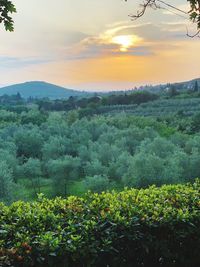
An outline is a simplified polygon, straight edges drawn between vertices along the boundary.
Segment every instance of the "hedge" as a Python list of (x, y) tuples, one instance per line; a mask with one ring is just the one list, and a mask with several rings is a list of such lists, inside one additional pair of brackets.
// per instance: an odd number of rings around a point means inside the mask
[(72, 196), (66, 199), (58, 198), (51, 200), (39, 195), (38, 201), (28, 203), (20, 201), (8, 206), (0, 202), (0, 266), (43, 267), (47, 266), (58, 267), (87, 267), (91, 266), (100, 267), (138, 267), (142, 266), (153, 267), (161, 266), (170, 267), (196, 267), (200, 266), (200, 183), (198, 179), (195, 183), (183, 185), (166, 185), (159, 188), (152, 186), (146, 189), (126, 189), (119, 193), (114, 191), (97, 194), (88, 193), (84, 198)]

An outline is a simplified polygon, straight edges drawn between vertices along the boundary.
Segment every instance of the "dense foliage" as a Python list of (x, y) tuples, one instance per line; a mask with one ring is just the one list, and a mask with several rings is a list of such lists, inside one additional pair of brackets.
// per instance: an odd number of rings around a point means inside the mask
[[(144, 91), (119, 95), (95, 96), (89, 98), (77, 99), (72, 97), (67, 100), (51, 100), (23, 99), (20, 94), (0, 97), (0, 189), (0, 200), (8, 203), (19, 199), (32, 200), (41, 192), (50, 197), (72, 195), (81, 195), (90, 190), (94, 192), (110, 189), (122, 190), (124, 186), (143, 187), (153, 184), (160, 185), (164, 184), (189, 182), (200, 176), (200, 136), (199, 93), (193, 90), (193, 92), (185, 92), (176, 94), (172, 97), (170, 92), (155, 95)], [(120, 105), (118, 101), (128, 100), (127, 104)], [(138, 104), (131, 104), (136, 100)], [(62, 111), (57, 111), (62, 106)]]
[(19, 202), (14, 203), (10, 206), (0, 205), (0, 256), (3, 266), (26, 267), (30, 266), (37, 267), (54, 266), (65, 267), (87, 267), (91, 266), (100, 267), (133, 267), (145, 266), (182, 267), (195, 267), (200, 266), (200, 256), (199, 252), (200, 242), (200, 184), (197, 180), (194, 184), (180, 185), (170, 185), (159, 188), (154, 186), (147, 189), (126, 189), (120, 193), (114, 192), (104, 192), (100, 195), (88, 193), (84, 198), (72, 197), (65, 199), (58, 198), (51, 200), (39, 196), (39, 200), (31, 203)]
[[(71, 97), (67, 100), (23, 99), (20, 94), (0, 97), (0, 202), (0, 266), (25, 267), (31, 266), (38, 267), (56, 266), (65, 267), (103, 266), (130, 267), (154, 266), (175, 267), (196, 267), (200, 265), (199, 251), (200, 200), (199, 181), (192, 184), (200, 174), (200, 132), (199, 94), (197, 83), (192, 90), (180, 92), (175, 88), (155, 94), (144, 91), (119, 95), (96, 96), (82, 99)], [(88, 191), (100, 192), (112, 189), (116, 190), (109, 193), (83, 195)], [(81, 196), (62, 199), (57, 196), (77, 195)], [(120, 192), (125, 187), (136, 187)], [(39, 192), (39, 201), (33, 201)], [(159, 188), (153, 186), (148, 189), (149, 185), (163, 186)], [(22, 202), (29, 199), (30, 203)], [(191, 184), (184, 185), (187, 181)], [(16, 200), (22, 200), (12, 204)]]
[(9, 15), (11, 14), (17, 11), (16, 10), (16, 9), (14, 5), (11, 1), (7, 0), (0, 0), (0, 23), (3, 23), (5, 27), (5, 29), (9, 31), (13, 31), (14, 27), (13, 26), (13, 20), (11, 16)]

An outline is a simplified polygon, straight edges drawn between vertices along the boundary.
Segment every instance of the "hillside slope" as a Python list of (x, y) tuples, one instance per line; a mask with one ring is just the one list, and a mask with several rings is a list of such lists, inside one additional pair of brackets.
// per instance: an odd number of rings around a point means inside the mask
[(27, 82), (19, 84), (15, 84), (7, 87), (0, 88), (0, 95), (5, 95), (3, 94), (11, 95), (15, 94), (20, 93), (22, 97), (26, 98), (31, 97), (42, 98), (47, 97), (51, 99), (68, 98), (71, 96), (85, 96), (89, 94), (86, 92), (76, 91), (71, 89), (67, 89), (56, 85), (44, 82), (36, 81), (32, 81), (34, 82)]

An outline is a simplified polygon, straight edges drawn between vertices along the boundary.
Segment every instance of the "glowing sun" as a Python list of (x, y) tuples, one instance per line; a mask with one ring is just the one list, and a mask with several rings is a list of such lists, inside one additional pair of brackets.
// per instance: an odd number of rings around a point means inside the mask
[(136, 37), (138, 36), (128, 35), (120, 35), (118, 36), (114, 36), (112, 39), (112, 43), (120, 45), (120, 51), (123, 52), (127, 52), (130, 47), (134, 45), (138, 38)]

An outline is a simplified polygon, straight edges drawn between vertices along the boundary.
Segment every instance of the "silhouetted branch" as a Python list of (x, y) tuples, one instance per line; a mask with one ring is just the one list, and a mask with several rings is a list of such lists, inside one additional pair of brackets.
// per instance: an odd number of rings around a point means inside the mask
[[(147, 8), (149, 7), (154, 8), (158, 8), (158, 6), (156, 4), (156, 0), (146, 0), (143, 4), (139, 5), (141, 6), (141, 10), (138, 11), (137, 14), (134, 15), (132, 14), (129, 15), (132, 19), (133, 20), (137, 19), (141, 17), (145, 14)], [(126, 1), (128, 0), (124, 0)]]
[[(190, 0), (186, 1), (189, 2), (191, 7), (191, 9), (187, 12), (163, 0), (144, 0), (142, 4), (140, 4), (140, 10), (138, 10), (136, 14), (131, 14), (129, 15), (133, 21), (141, 17), (145, 14), (148, 7), (156, 9), (161, 8), (162, 8), (161, 4), (166, 6), (171, 9), (176, 11), (177, 12), (185, 14), (183, 15), (188, 15), (188, 19), (190, 19), (193, 23), (197, 24), (197, 30), (195, 34), (189, 34), (188, 29), (187, 30), (187, 36), (192, 38), (196, 37), (200, 37), (200, 0)], [(127, 1), (129, 0), (124, 0)]]
[(191, 38), (197, 37), (200, 38), (200, 30), (199, 30), (194, 34), (190, 34), (188, 30), (188, 27), (187, 29), (187, 34), (186, 35)]

